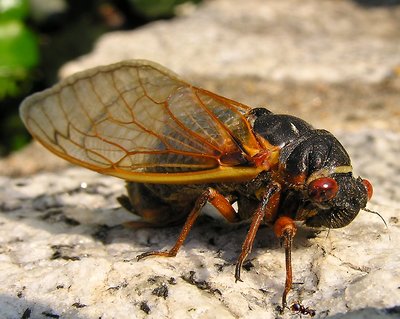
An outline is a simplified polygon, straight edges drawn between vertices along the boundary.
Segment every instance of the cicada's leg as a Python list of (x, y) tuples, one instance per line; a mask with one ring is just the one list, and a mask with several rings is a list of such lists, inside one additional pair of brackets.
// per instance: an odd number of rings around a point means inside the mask
[(286, 274), (285, 288), (282, 297), (282, 310), (286, 308), (287, 304), (286, 298), (288, 294), (292, 287), (292, 273), (291, 254), (293, 239), (296, 233), (297, 228), (293, 220), (289, 217), (285, 216), (280, 216), (277, 220), (274, 225), (274, 231), (277, 237), (284, 241), (283, 242), (285, 252)]
[(256, 234), (260, 225), (264, 219), (269, 220), (276, 214), (278, 207), (280, 196), (280, 192), (281, 188), (279, 184), (274, 183), (266, 189), (261, 201), (254, 214), (251, 222), (250, 227), (243, 244), (241, 253), (236, 264), (235, 273), (235, 277), (236, 281), (241, 281), (240, 276), (242, 266), (244, 261), (248, 255), (251, 251)]
[(186, 221), (178, 238), (174, 246), (168, 251), (153, 251), (144, 253), (137, 256), (138, 260), (152, 255), (170, 257), (174, 257), (177, 253), (180, 248), (188, 235), (194, 223), (198, 217), (202, 209), (207, 202), (211, 203), (219, 212), (226, 219), (230, 222), (235, 222), (239, 221), (236, 212), (232, 206), (226, 198), (216, 190), (212, 188), (207, 188), (200, 196), (196, 201), (194, 207), (188, 216)]

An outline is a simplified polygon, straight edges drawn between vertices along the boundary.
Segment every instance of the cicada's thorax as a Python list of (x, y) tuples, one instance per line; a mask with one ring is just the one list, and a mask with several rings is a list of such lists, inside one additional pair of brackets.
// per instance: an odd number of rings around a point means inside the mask
[[(274, 171), (281, 176), (282, 182), (284, 185), (299, 186), (303, 185), (308, 178), (322, 170), (347, 171), (351, 170), (350, 158), (345, 149), (332, 134), (325, 130), (315, 129), (308, 123), (294, 116), (279, 114), (274, 114), (264, 109), (256, 109), (261, 111), (263, 114), (256, 118), (253, 124), (253, 131), (272, 145), (280, 148), (278, 163)], [(280, 179), (276, 175), (275, 179)]]

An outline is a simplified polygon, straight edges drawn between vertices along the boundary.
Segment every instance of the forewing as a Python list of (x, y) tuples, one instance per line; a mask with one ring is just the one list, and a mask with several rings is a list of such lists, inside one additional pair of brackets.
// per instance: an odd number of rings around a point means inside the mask
[[(96, 68), (73, 75), (51, 88), (28, 98), (21, 105), (20, 114), (29, 132), (46, 147), (56, 154), (74, 163), (105, 174), (114, 175), (133, 181), (158, 182), (185, 182), (179, 176), (191, 177), (192, 182), (200, 182), (213, 178), (219, 180), (229, 180), (245, 171), (251, 175), (258, 173), (253, 169), (240, 167), (247, 159), (259, 151), (259, 146), (243, 114), (251, 108), (207, 91), (191, 86), (170, 71), (152, 62), (140, 60), (133, 60)], [(228, 169), (238, 165), (237, 170)]]

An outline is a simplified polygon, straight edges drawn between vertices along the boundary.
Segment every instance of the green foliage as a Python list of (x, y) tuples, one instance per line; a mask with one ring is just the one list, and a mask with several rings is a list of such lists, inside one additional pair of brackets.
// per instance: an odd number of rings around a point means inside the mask
[(137, 11), (141, 14), (147, 18), (152, 20), (163, 17), (169, 17), (174, 15), (174, 10), (177, 5), (187, 2), (191, 2), (196, 3), (201, 0), (129, 0), (135, 9)]
[(28, 12), (28, 0), (0, 0), (0, 20), (7, 19), (5, 20), (18, 19), (20, 20), (25, 18)]
[(27, 79), (31, 69), (37, 65), (39, 58), (37, 39), (32, 31), (27, 28), (23, 21), (28, 11), (28, 5), (27, 0), (0, 0), (0, 101), (7, 96), (14, 96), (19, 93), (21, 82)]

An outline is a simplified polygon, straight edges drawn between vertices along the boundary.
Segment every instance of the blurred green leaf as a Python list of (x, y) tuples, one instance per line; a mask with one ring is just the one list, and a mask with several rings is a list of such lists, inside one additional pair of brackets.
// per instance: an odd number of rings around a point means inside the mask
[(20, 66), (26, 68), (28, 68), (36, 65), (38, 61), (38, 57), (37, 40), (34, 34), (21, 22), (17, 20), (6, 21), (0, 22), (0, 67), (6, 66), (13, 67)]
[(21, 19), (25, 18), (28, 12), (29, 7), (28, 0), (0, 0), (0, 21), (15, 19)]
[(35, 36), (20, 20), (9, 20), (5, 21), (0, 21), (0, 99), (4, 98), (7, 95), (15, 95), (18, 91), (18, 82), (24, 80), (27, 76), (30, 69), (37, 65), (39, 59), (38, 44)]

